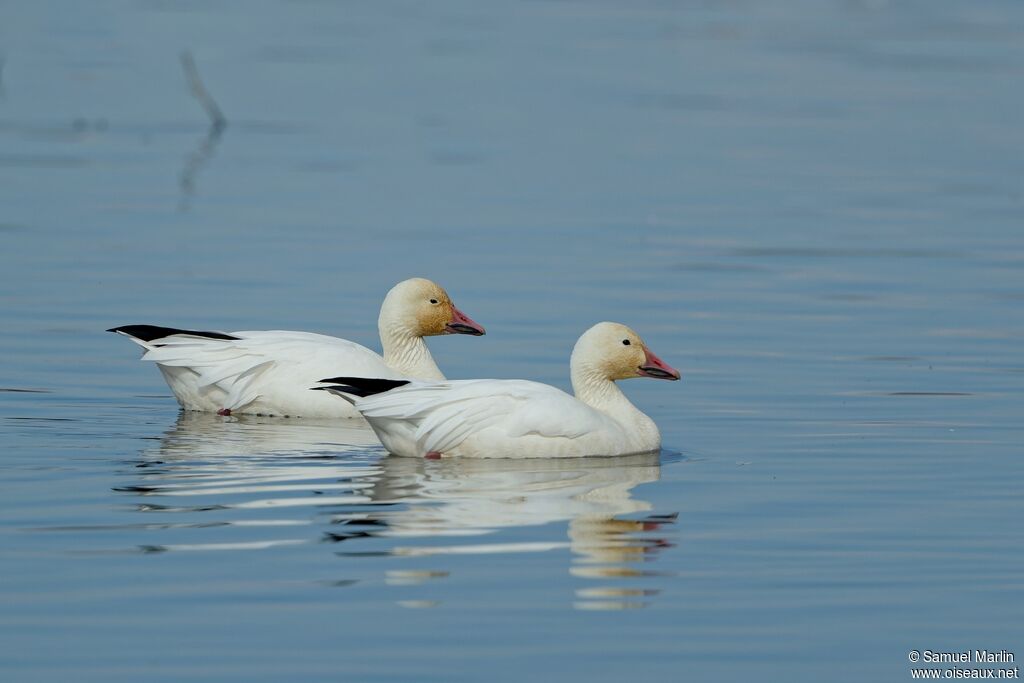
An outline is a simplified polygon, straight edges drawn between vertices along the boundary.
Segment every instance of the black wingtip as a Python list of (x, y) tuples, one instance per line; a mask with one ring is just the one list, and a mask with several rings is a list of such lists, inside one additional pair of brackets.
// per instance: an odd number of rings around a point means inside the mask
[(222, 340), (238, 340), (239, 338), (225, 333), (212, 331), (203, 331), (174, 328), (151, 325), (125, 325), (105, 330), (109, 332), (120, 333), (147, 342), (175, 335), (185, 335)]
[(319, 380), (320, 382), (335, 386), (317, 387), (318, 389), (339, 391), (345, 393), (361, 397), (365, 397), (385, 392), (395, 388), (409, 384), (409, 380), (396, 380), (373, 378), (345, 377), (336, 377)]
[(324, 386), (312, 387), (309, 389), (324, 391), (328, 392), (354, 405), (359, 396), (350, 394), (351, 387), (334, 385), (330, 386)]

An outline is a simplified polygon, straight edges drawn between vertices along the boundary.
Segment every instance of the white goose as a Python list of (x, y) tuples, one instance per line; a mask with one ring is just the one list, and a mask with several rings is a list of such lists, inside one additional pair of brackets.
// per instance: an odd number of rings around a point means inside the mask
[(634, 331), (619, 323), (601, 322), (584, 333), (573, 348), (570, 364), (574, 397), (549, 385), (524, 380), (469, 380), (430, 382), (340, 377), (320, 381), (331, 384), (320, 388), (349, 400), (366, 419), (388, 451), (401, 456), (436, 458), (450, 457), (505, 458), (605, 456), (650, 452), (660, 449), (660, 433), (653, 420), (634, 407), (617, 386), (615, 380), (639, 377), (680, 380), (680, 373), (653, 354)]
[(405, 377), (433, 380), (444, 380), (422, 337), (446, 334), (484, 335), (485, 329), (456, 308), (443, 288), (431, 281), (417, 277), (399, 283), (389, 291), (381, 307), (378, 324), (384, 357), (355, 342), (315, 333), (288, 331), (248, 331), (225, 333), (175, 329), (148, 325), (128, 325), (108, 330), (127, 336), (146, 350), (141, 359), (156, 362), (182, 408), (228, 415), (233, 413), (322, 418), (359, 418), (358, 412), (348, 403), (306, 389), (324, 376), (344, 368), (346, 373), (394, 379)]

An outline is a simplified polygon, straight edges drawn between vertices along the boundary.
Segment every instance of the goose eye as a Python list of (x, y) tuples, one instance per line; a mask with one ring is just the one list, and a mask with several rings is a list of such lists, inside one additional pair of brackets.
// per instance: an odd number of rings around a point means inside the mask
[(622, 339), (622, 344), (627, 346), (631, 345), (631, 343), (629, 339), (624, 339), (623, 341)]
[(438, 301), (439, 300), (431, 298), (433, 299), (430, 299), (430, 303), (433, 304), (438, 304)]

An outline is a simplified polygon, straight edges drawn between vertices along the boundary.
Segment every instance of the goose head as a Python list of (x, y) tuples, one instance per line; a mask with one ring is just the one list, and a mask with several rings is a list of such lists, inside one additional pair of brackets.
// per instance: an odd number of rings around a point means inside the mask
[(484, 328), (458, 309), (453, 303), (447, 292), (435, 282), (422, 278), (412, 278), (399, 283), (389, 291), (381, 308), (380, 327), (399, 328), (407, 331), (410, 335), (419, 337), (449, 334), (465, 334), (480, 336), (485, 334)]
[(665, 363), (647, 347), (637, 333), (627, 326), (611, 322), (602, 322), (590, 328), (580, 337), (573, 350), (571, 364), (573, 368), (611, 381), (640, 377), (678, 381), (681, 376), (679, 371)]

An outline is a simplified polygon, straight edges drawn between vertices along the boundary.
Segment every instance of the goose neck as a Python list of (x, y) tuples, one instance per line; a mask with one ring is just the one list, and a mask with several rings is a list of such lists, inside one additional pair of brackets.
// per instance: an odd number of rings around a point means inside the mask
[(436, 364), (423, 338), (405, 326), (390, 321), (382, 315), (379, 325), (384, 361), (393, 369), (405, 375), (418, 379), (443, 380), (444, 376)]

